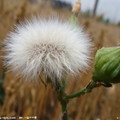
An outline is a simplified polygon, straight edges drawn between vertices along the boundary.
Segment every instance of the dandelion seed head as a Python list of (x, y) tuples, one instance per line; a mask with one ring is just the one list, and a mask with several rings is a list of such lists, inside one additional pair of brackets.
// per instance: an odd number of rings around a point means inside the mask
[(31, 20), (16, 26), (15, 31), (14, 31), (10, 33), (5, 41), (5, 49), (6, 53), (5, 58), (5, 65), (10, 67), (12, 71), (21, 74), (23, 78), (30, 80), (37, 79), (38, 79), (41, 74), (44, 74), (53, 80), (52, 82), (54, 82), (55, 77), (59, 80), (60, 80), (64, 74), (70, 74), (75, 75), (79, 74), (79, 71), (84, 71), (88, 67), (89, 59), (90, 61), (91, 44), (90, 40), (86, 34), (83, 31), (82, 27), (78, 27), (68, 22), (62, 22), (61, 20), (53, 18), (54, 19), (49, 19), (47, 20), (39, 18), (35, 18)]

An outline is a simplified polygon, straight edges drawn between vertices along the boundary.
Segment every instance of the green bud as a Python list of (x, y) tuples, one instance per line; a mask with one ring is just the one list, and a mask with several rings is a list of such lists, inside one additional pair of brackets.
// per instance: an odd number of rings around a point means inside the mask
[(101, 49), (97, 51), (97, 53), (95, 57), (95, 62), (94, 71), (92, 79), (95, 81), (103, 82), (108, 83), (120, 83), (120, 47), (110, 47), (106, 48), (101, 48)]

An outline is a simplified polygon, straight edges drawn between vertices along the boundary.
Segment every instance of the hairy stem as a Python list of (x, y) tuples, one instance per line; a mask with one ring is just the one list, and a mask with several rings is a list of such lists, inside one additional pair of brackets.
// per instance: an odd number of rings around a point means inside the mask
[(67, 100), (63, 99), (63, 98), (62, 96), (59, 100), (61, 104), (62, 110), (62, 120), (69, 120), (68, 116), (67, 105), (68, 104)]
[(0, 105), (2, 105), (4, 100), (5, 92), (3, 86), (4, 78), (5, 80), (6, 69), (7, 68), (3, 67), (2, 75), (0, 77)]
[(92, 89), (100, 86), (101, 84), (98, 83), (98, 85), (96, 82), (92, 81), (87, 85), (88, 86), (79, 91), (75, 93), (68, 95), (63, 99), (67, 100), (70, 99), (81, 96), (82, 95), (86, 93), (91, 92)]
[(64, 99), (64, 98), (66, 95), (65, 91), (66, 93), (66, 80), (63, 79), (62, 82), (62, 84), (58, 84), (56, 90), (57, 90), (58, 98), (59, 101), (61, 105), (62, 109), (62, 120), (69, 120), (68, 114), (67, 110), (68, 100)]

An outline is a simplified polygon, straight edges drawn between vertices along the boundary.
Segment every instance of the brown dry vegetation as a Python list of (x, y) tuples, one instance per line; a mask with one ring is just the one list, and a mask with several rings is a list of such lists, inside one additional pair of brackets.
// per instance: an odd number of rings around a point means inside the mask
[[(38, 116), (38, 120), (58, 120), (60, 117), (61, 110), (54, 90), (50, 86), (46, 87), (41, 83), (37, 86), (31, 83), (20, 83), (19, 78), (15, 78), (13, 73), (8, 73), (4, 82), (4, 87), (6, 95), (3, 106), (0, 107), (0, 116)], [(120, 84), (118, 84), (109, 89), (101, 87), (94, 90), (90, 93), (82, 97), (71, 100), (68, 107), (69, 109), (70, 120), (96, 120), (96, 118), (101, 118), (101, 120), (116, 120), (116, 117), (120, 117)], [(0, 42), (2, 42), (8, 32), (10, 31), (14, 24), (18, 24), (21, 20), (32, 15), (48, 16), (53, 15), (59, 15), (61, 19), (68, 19), (71, 13), (66, 9), (54, 9), (50, 6), (49, 2), (45, 2), (41, 3), (40, 0), (38, 1), (30, 2), (33, 0), (0, 0)], [(82, 18), (82, 16), (79, 20), (81, 24), (83, 24), (88, 32), (89, 32), (92, 39), (95, 44), (95, 48), (96, 50), (104, 46), (117, 46), (120, 41), (120, 27), (113, 25), (104, 25), (106, 24), (96, 22), (96, 20), (91, 18)], [(85, 74), (82, 74), (82, 77), (73, 78), (69, 77), (68, 79), (72, 79), (68, 86), (68, 93), (73, 92), (85, 86), (89, 81), (92, 73), (92, 69)], [(2, 72), (2, 60), (0, 60), (0, 69)], [(2, 51), (0, 54), (2, 55)]]

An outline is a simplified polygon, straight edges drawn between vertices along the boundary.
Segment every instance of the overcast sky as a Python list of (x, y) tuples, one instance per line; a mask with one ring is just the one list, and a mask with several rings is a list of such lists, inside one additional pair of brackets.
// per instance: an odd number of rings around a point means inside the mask
[[(119, 22), (120, 20), (120, 0), (98, 0), (100, 1), (98, 7), (97, 14), (104, 14), (105, 18), (109, 18), (111, 21), (115, 22)], [(88, 9), (92, 10), (94, 5), (95, 0), (81, 0), (82, 6), (82, 11), (88, 10)], [(74, 4), (76, 0), (63, 0), (61, 1), (66, 1), (71, 3)]]

